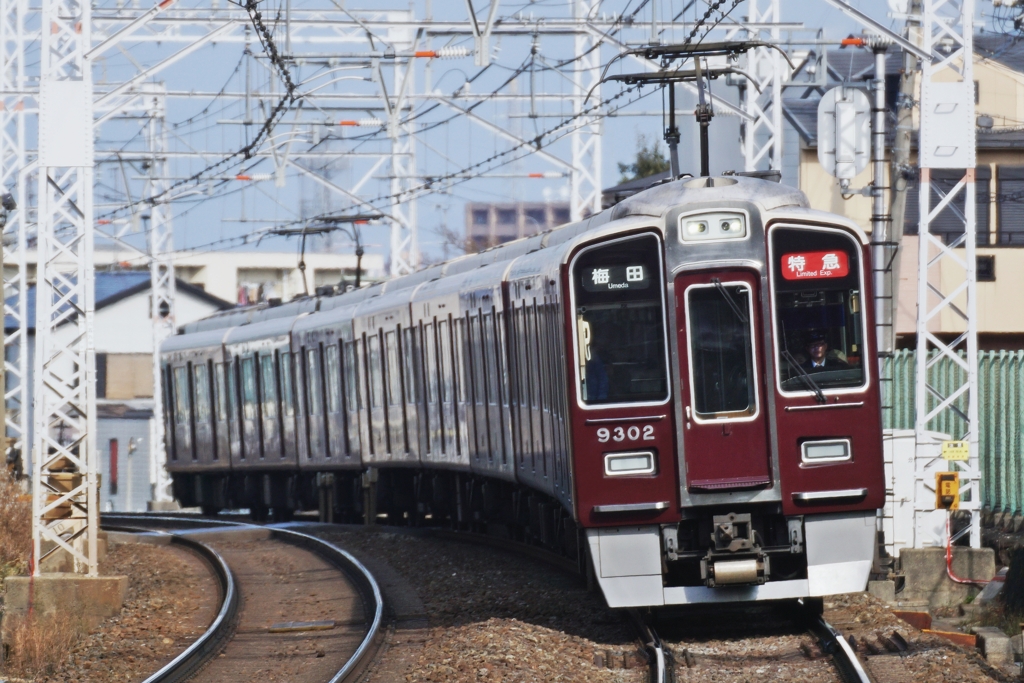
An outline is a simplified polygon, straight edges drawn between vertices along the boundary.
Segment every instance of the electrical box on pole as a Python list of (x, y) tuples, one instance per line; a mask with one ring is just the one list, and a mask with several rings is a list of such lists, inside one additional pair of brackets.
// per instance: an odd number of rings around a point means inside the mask
[(870, 157), (871, 132), (870, 127), (871, 108), (867, 95), (859, 89), (843, 86), (828, 90), (819, 102), (817, 116), (818, 160), (827, 173), (841, 180), (850, 180), (866, 168)]

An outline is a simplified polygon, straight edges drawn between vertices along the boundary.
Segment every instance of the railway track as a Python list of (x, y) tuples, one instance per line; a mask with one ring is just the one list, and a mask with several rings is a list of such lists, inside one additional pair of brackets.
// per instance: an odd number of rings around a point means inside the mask
[[(102, 526), (110, 530), (169, 534), (171, 541), (201, 554), (212, 566), (221, 586), (222, 606), (215, 620), (198, 640), (144, 683), (176, 683), (187, 681), (287, 680), (305, 683), (341, 683), (355, 679), (375, 653), (382, 634), (383, 597), (374, 576), (350, 554), (323, 540), (291, 529), (268, 528), (236, 522), (149, 515), (103, 514)], [(326, 615), (341, 616), (338, 620), (313, 618)], [(345, 582), (335, 580), (338, 572), (345, 576)], [(225, 527), (234, 533), (221, 533)]]
[[(820, 680), (839, 680), (845, 683), (875, 683), (869, 675), (857, 654), (836, 630), (811, 606), (791, 611), (791, 616), (803, 631), (813, 636), (814, 647), (810, 648), (805, 644), (792, 646), (792, 650), (770, 658), (784, 663), (794, 661), (809, 661), (825, 677)], [(712, 653), (696, 653), (691, 649), (684, 649), (679, 657), (680, 648), (664, 642), (655, 625), (645, 620), (638, 610), (630, 610), (628, 617), (639, 641), (647, 651), (651, 683), (677, 683), (690, 677), (681, 670), (697, 666), (703, 661), (714, 662), (718, 657)], [(563, 557), (534, 546), (486, 535), (433, 529), (413, 529), (397, 527), (388, 530), (397, 533), (421, 534), (458, 541), (490, 546), (526, 555), (544, 562), (562, 571), (576, 573), (575, 564)], [(155, 525), (186, 525), (198, 528), (213, 526), (253, 527), (248, 523), (179, 516), (132, 515), (131, 520), (144, 519)], [(274, 533), (288, 533), (310, 539), (315, 536), (273, 528)], [(346, 678), (331, 679), (342, 682)]]

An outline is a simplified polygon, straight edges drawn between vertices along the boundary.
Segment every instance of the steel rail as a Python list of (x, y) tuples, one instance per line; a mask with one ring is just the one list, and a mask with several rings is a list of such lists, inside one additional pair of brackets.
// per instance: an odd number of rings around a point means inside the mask
[(875, 683), (873, 678), (869, 675), (855, 652), (841, 634), (820, 615), (812, 613), (808, 615), (810, 619), (810, 630), (813, 635), (818, 638), (823, 651), (831, 656), (832, 660), (842, 679), (847, 683)]
[[(177, 526), (206, 527), (228, 526), (237, 527), (266, 528), (274, 539), (312, 552), (337, 568), (353, 582), (372, 614), (368, 630), (354, 653), (334, 675), (328, 683), (343, 683), (354, 680), (364, 669), (376, 652), (383, 637), (384, 601), (380, 587), (372, 573), (358, 560), (346, 551), (325, 540), (291, 529), (268, 527), (236, 521), (156, 515), (141, 513), (103, 513), (100, 518), (114, 522), (123, 521), (166, 528)], [(143, 683), (176, 683), (186, 680), (199, 666), (189, 666), (187, 676), (176, 675), (177, 663), (192, 651), (217, 626), (223, 627), (220, 614), (208, 631), (188, 649)], [(172, 541), (192, 547), (198, 546), (215, 555), (230, 577), (230, 571), (222, 558), (213, 550), (200, 543), (171, 534)], [(211, 648), (204, 648), (199, 663), (204, 663), (221, 640), (217, 639)], [(232, 592), (237, 610), (237, 592), (232, 581)], [(103, 527), (114, 531), (115, 526), (103, 523)]]
[[(147, 678), (143, 683), (180, 683), (186, 681), (201, 669), (217, 651), (230, 634), (233, 629), (239, 606), (239, 596), (232, 572), (223, 557), (213, 549), (203, 543), (169, 534), (171, 544), (179, 545), (196, 553), (208, 562), (217, 576), (224, 597), (218, 614), (207, 630), (187, 648), (155, 673)], [(101, 524), (102, 528), (109, 531), (119, 531), (131, 533), (154, 533), (149, 529), (105, 524)]]

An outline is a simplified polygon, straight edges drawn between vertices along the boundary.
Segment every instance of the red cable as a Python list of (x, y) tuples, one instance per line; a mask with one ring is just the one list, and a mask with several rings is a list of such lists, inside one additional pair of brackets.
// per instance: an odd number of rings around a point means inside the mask
[(950, 579), (959, 584), (967, 584), (983, 586), (989, 584), (988, 580), (965, 579), (957, 576), (953, 573), (952, 566), (952, 539), (950, 521), (950, 515), (947, 510), (946, 531), (947, 535), (946, 554), (946, 563), (947, 573)]

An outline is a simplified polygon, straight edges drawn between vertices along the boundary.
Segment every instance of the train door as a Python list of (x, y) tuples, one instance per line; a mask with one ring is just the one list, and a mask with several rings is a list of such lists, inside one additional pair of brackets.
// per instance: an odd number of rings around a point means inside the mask
[(498, 315), (493, 308), (482, 316), (482, 359), (486, 385), (485, 389), (487, 400), (486, 412), (487, 418), (489, 447), (487, 453), (488, 467), (493, 468), (504, 459), (502, 418), (500, 385), (502, 368), (497, 352), (496, 319)]
[(345, 454), (345, 418), (341, 387), (342, 378), (341, 371), (340, 346), (336, 341), (324, 345), (324, 378), (325, 382), (328, 446), (328, 457), (334, 456), (341, 460)]
[(364, 421), (362, 418), (363, 400), (358, 377), (359, 357), (357, 341), (346, 341), (344, 345), (344, 367), (345, 407), (347, 411), (347, 443), (349, 456), (361, 458), (361, 435)]
[(324, 412), (324, 398), (320, 358), (320, 348), (319, 343), (314, 342), (314, 347), (305, 349), (306, 403), (306, 409), (308, 424), (309, 459), (320, 459), (328, 457)]
[(229, 421), (227, 375), (224, 362), (216, 362), (214, 366), (214, 384), (215, 428), (216, 439), (213, 457), (216, 461), (223, 455), (229, 458), (230, 446)]
[(425, 366), (426, 382), (425, 390), (426, 394), (426, 415), (428, 438), (428, 450), (432, 458), (437, 459), (442, 450), (443, 430), (440, 415), (440, 405), (438, 399), (439, 386), (438, 357), (434, 323), (423, 324), (423, 345), (425, 358), (424, 362)]
[(365, 336), (366, 350), (366, 368), (367, 390), (369, 401), (371, 454), (380, 459), (390, 452), (386, 414), (386, 408), (384, 404), (383, 361), (381, 350), (380, 332), (371, 332)]
[(206, 361), (198, 361), (192, 367), (193, 385), (194, 430), (195, 438), (193, 459), (205, 463), (209, 463), (213, 461), (214, 436), (212, 418), (211, 392), (208, 365)]
[(242, 443), (243, 459), (257, 459), (262, 458), (262, 441), (260, 433), (256, 360), (254, 356), (243, 356), (240, 360), (240, 376), (242, 407)]
[(242, 440), (241, 411), (239, 380), (238, 360), (229, 358), (225, 365), (226, 374), (228, 402), (228, 419), (230, 450), (232, 463), (245, 459), (245, 455)]
[(457, 400), (456, 413), (456, 448), (459, 462), (468, 454), (471, 430), (468, 411), (469, 389), (469, 382), (466, 333), (466, 320), (462, 318), (453, 318), (453, 332), (454, 354), (453, 367), (455, 374), (454, 380), (456, 384), (455, 393)]
[(420, 375), (418, 329), (412, 326), (401, 328), (400, 349), (400, 355), (403, 373), (403, 385), (405, 401), (403, 406), (407, 457), (413, 461), (418, 461), (425, 444), (419, 400)]
[(483, 316), (479, 311), (475, 316), (471, 317), (467, 328), (469, 345), (472, 397), (471, 396), (473, 431), (474, 438), (471, 447), (471, 459), (478, 462), (489, 451), (487, 411), (486, 384), (484, 369), (483, 351), (484, 347), (482, 321)]
[(543, 456), (543, 425), (541, 407), (541, 376), (538, 325), (538, 313), (535, 298), (526, 305), (526, 317), (527, 357), (529, 364), (529, 389), (530, 421), (532, 441), (530, 445), (530, 471), (535, 474), (540, 472), (539, 461)]
[(405, 429), (402, 365), (399, 359), (400, 355), (400, 327), (396, 330), (387, 330), (384, 335), (384, 344), (386, 355), (385, 361), (387, 414), (390, 447), (389, 451), (391, 459), (405, 459), (408, 452)]
[(676, 278), (675, 285), (678, 324), (684, 425), (683, 434), (688, 488), (694, 492), (763, 487), (772, 484), (766, 420), (763, 404), (765, 394), (763, 349), (759, 348), (757, 331), (763, 329), (760, 317), (759, 275), (749, 271), (736, 270), (683, 274)]
[(261, 425), (263, 441), (263, 457), (279, 459), (282, 455), (281, 440), (279, 401), (279, 390), (275, 357), (275, 353), (271, 351), (257, 356), (260, 364), (260, 377), (259, 382), (261, 401)]
[(457, 449), (456, 444), (457, 435), (456, 426), (456, 411), (454, 391), (453, 348), (450, 320), (443, 319), (437, 322), (438, 354), (437, 366), (440, 374), (440, 379), (438, 383), (440, 407), (440, 447), (443, 453), (450, 459), (454, 458)]
[(281, 457), (297, 463), (298, 446), (297, 419), (296, 415), (297, 411), (294, 375), (294, 365), (293, 354), (288, 351), (281, 351), (278, 357), (281, 394), (281, 418), (283, 445)]
[(178, 460), (194, 460), (194, 455), (191, 420), (192, 411), (189, 372), (189, 364), (172, 367), (172, 374), (174, 405), (174, 436)]

